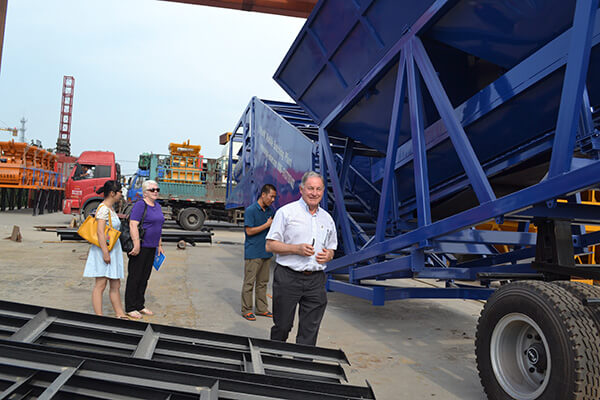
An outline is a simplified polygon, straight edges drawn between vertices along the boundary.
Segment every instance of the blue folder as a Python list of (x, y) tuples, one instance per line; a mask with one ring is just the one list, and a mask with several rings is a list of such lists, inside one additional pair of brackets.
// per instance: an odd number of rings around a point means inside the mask
[(165, 255), (163, 253), (159, 253), (157, 249), (157, 253), (155, 256), (153, 264), (153, 267), (158, 271), (159, 269), (162, 265), (165, 259)]

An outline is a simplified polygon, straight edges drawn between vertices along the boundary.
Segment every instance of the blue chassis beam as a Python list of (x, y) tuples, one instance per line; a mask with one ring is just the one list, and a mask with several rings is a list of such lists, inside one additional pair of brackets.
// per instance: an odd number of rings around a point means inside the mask
[(493, 293), (494, 289), (484, 288), (464, 287), (450, 288), (436, 288), (406, 287), (400, 288), (396, 287), (368, 286), (355, 285), (345, 282), (329, 279), (326, 285), (327, 290), (332, 291), (340, 292), (371, 301), (373, 305), (379, 306), (384, 305), (386, 300), (399, 300), (421, 298), (419, 299), (436, 298), (459, 299), (485, 300)]
[[(442, 279), (476, 279), (477, 272), (498, 272), (498, 267), (464, 268), (425, 268), (425, 249), (433, 247), (435, 239), (488, 220), (530, 208), (535, 205), (597, 185), (600, 171), (600, 161), (570, 171), (578, 120), (575, 116), (581, 107), (591, 48), (597, 41), (594, 28), (600, 15), (596, 15), (598, 0), (578, 0), (570, 39), (564, 34), (520, 64), (537, 61), (534, 57), (551, 45), (555, 47), (552, 53), (561, 62), (548, 65), (549, 54), (545, 54), (546, 69), (537, 73), (537, 77), (522, 83), (521, 90), (525, 90), (553, 70), (566, 63), (567, 67), (564, 80), (549, 177), (546, 181), (498, 199), (494, 196), (485, 173), (470, 144), (452, 106), (420, 40), (417, 36), (447, 4), (449, 0), (438, 0), (414, 25), (412, 31), (403, 36), (381, 60), (325, 119), (319, 130), (321, 154), (325, 156), (327, 168), (332, 171), (331, 177), (336, 197), (335, 202), (342, 233), (346, 255), (329, 263), (326, 272), (349, 270), (350, 283), (328, 279), (328, 290), (339, 291), (371, 300), (373, 304), (382, 305), (386, 300), (412, 298), (487, 298), (492, 289), (475, 287), (430, 289), (416, 288), (394, 288), (379, 286), (364, 286), (357, 284), (362, 279), (390, 276), (407, 277), (413, 276)], [(355, 251), (348, 251), (353, 245), (342, 192), (328, 138), (328, 129), (348, 109), (360, 99), (376, 79), (382, 75), (401, 56), (391, 124), (376, 237), (368, 247)], [(417, 73), (420, 73), (448, 130), (449, 135), (481, 204), (471, 209), (433, 223), (428, 220), (429, 204), (422, 200), (428, 199), (427, 174), (425, 155), (425, 133), (422, 127), (422, 106)], [(412, 131), (412, 142), (417, 144), (415, 172), (417, 197), (419, 228), (391, 239), (383, 240), (388, 216), (388, 203), (392, 186), (389, 182), (396, 165), (397, 154), (395, 137), (399, 120), (398, 109), (404, 102), (405, 95), (409, 100)], [(508, 100), (506, 96), (500, 96), (492, 107), (491, 100), (480, 104), (473, 121)], [(381, 261), (385, 254), (409, 250), (410, 255), (386, 261)], [(529, 264), (518, 264), (510, 269), (522, 272), (531, 271)], [(593, 240), (597, 237), (588, 235), (573, 241)], [(380, 260), (374, 264), (357, 267), (359, 263), (370, 262)], [(483, 242), (472, 238), (464, 238), (465, 242)], [(568, 54), (564, 56), (567, 39), (570, 43)], [(521, 236), (523, 244), (532, 239)], [(495, 238), (485, 242), (494, 243)], [(508, 272), (504, 266), (501, 272)]]

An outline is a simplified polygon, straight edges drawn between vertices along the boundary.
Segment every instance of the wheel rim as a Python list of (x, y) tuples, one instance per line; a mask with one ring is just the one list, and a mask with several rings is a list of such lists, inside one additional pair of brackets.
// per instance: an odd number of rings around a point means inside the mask
[(191, 225), (195, 225), (197, 224), (199, 220), (198, 216), (194, 214), (190, 214), (187, 218), (188, 223)]
[(512, 398), (523, 400), (533, 400), (538, 398), (544, 391), (548, 385), (551, 370), (550, 353), (548, 344), (544, 334), (538, 325), (529, 316), (519, 313), (512, 313), (503, 317), (493, 330), (490, 346), (490, 353), (493, 371), (500, 386)]

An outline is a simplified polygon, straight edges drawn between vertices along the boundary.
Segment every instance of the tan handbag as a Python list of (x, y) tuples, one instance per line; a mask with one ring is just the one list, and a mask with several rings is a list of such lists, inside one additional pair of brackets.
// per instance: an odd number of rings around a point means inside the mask
[[(94, 245), (100, 247), (97, 233), (97, 229), (98, 223), (95, 217), (89, 215), (85, 220), (78, 229), (77, 233), (84, 239)], [(108, 223), (105, 227), (105, 236), (107, 239), (107, 246), (109, 251), (111, 251), (118, 240), (121, 233), (120, 231), (113, 228), (112, 223), (112, 218), (109, 211), (109, 216)], [(103, 205), (101, 204), (98, 208)]]

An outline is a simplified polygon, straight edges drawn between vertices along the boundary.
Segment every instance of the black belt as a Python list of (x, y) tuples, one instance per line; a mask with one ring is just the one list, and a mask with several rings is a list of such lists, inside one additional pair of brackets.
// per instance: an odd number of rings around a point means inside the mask
[(292, 272), (299, 274), (301, 274), (307, 276), (311, 275), (315, 273), (324, 272), (323, 270), (313, 271), (307, 271), (309, 270), (301, 271), (297, 271), (287, 266), (279, 264), (276, 264), (279, 266), (287, 269)]

